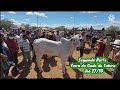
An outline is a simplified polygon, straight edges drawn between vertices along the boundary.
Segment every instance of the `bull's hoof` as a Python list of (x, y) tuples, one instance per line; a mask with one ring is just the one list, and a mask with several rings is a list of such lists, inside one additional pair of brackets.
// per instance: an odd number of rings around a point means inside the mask
[(34, 62), (36, 60), (36, 56), (33, 56), (32, 59)]
[(65, 71), (62, 72), (63, 76), (65, 75)]
[(65, 78), (65, 74), (63, 74), (63, 78)]
[(66, 67), (65, 70), (66, 71), (67, 71)]
[(39, 70), (39, 73), (42, 73), (43, 71), (44, 70)]

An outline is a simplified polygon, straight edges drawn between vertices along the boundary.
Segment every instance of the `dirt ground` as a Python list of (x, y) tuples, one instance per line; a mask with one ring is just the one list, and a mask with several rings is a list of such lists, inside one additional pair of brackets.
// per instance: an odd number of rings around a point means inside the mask
[[(56, 59), (42, 59), (41, 63), (43, 71), (42, 73), (38, 73), (38, 70), (35, 69), (35, 64), (34, 62), (30, 63), (27, 63), (25, 67), (23, 67), (23, 63), (22, 61), (23, 57), (22, 56), (21, 51), (19, 51), (19, 58), (18, 56), (19, 63), (19, 67), (22, 71), (21, 73), (14, 77), (17, 79), (35, 79), (39, 78), (40, 79), (53, 78), (57, 78), (64, 79), (62, 78), (69, 79), (111, 79), (112, 77), (112, 71), (114, 70), (104, 70), (106, 71), (102, 74), (83, 74), (83, 69), (71, 69), (69, 65), (69, 63), (67, 60), (66, 64), (67, 72), (66, 70), (66, 74), (64, 77), (62, 74), (62, 69), (61, 62), (60, 58), (56, 57), (54, 58)], [(94, 53), (88, 48), (87, 48), (84, 53), (83, 58), (86, 57), (91, 57), (95, 55), (95, 53)], [(72, 55), (74, 59), (76, 59), (77, 60), (79, 55), (79, 51), (77, 51), (75, 50), (73, 55)], [(112, 54), (111, 52), (110, 56), (110, 58)], [(88, 47), (87, 44), (86, 47)]]

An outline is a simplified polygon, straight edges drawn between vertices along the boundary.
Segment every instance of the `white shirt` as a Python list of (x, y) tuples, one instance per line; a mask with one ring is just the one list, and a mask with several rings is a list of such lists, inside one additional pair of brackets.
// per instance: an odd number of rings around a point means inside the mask
[(23, 34), (21, 32), (20, 36), (20, 40), (24, 39), (23, 38)]
[(61, 35), (55, 35), (56, 41), (60, 41), (61, 37)]
[(85, 43), (86, 41), (86, 35), (80, 37), (82, 38)]
[(91, 35), (91, 32), (89, 31), (85, 34), (87, 35)]

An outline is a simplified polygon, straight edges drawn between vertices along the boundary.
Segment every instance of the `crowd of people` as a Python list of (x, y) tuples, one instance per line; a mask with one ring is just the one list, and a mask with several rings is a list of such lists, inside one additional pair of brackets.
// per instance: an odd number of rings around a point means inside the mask
[[(49, 31), (49, 32), (38, 30), (35, 31), (22, 29), (23, 30), (16, 30), (18, 31), (12, 30), (11, 30), (4, 32), (1, 29), (0, 36), (0, 59), (1, 57), (0, 64), (0, 78), (5, 78), (10, 77), (12, 76), (11, 71), (13, 68), (14, 67), (18, 74), (19, 73), (22, 71), (17, 67), (19, 67), (18, 62), (18, 53), (20, 49), (22, 51), (23, 59), (24, 64), (28, 63), (32, 63), (33, 59), (32, 61), (31, 53), (29, 52), (33, 51), (33, 41), (36, 39), (42, 38), (46, 38), (50, 40), (57, 41), (61, 41), (59, 40), (63, 37), (67, 39), (71, 39), (72, 36), (76, 34), (79, 34), (80, 39), (80, 43), (78, 48), (76, 49), (80, 51), (80, 57), (83, 57), (85, 48), (86, 48), (86, 43), (88, 44), (91, 49), (95, 53), (95, 57), (100, 57), (104, 56), (108, 58), (110, 53), (111, 52), (113, 47), (112, 46), (111, 42), (113, 41), (112, 35), (109, 33), (105, 33), (105, 31), (103, 28), (102, 32), (98, 31), (97, 32), (90, 30), (86, 30), (88, 31), (83, 30), (82, 32), (78, 33), (74, 33), (71, 31), (67, 31), (69, 32), (64, 31), (64, 33), (60, 33), (59, 31)], [(118, 67), (114, 73), (114, 78), (120, 78), (120, 65), (118, 62)], [(120, 62), (120, 48), (118, 48), (118, 53), (116, 54), (114, 59), (119, 62)], [(20, 41), (19, 43), (15, 37), (16, 35), (20, 36)], [(118, 35), (117, 39), (119, 39), (120, 41), (120, 36)], [(69, 56), (68, 60), (70, 60), (72, 56)], [(116, 72), (117, 74), (119, 76), (116, 76)], [(119, 71), (119, 75), (118, 73)], [(94, 51), (95, 50), (97, 51)]]

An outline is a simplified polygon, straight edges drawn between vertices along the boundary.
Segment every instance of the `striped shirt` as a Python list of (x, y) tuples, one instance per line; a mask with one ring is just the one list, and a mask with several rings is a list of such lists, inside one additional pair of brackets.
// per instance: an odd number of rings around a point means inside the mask
[(20, 46), (24, 51), (25, 52), (31, 51), (30, 50), (30, 43), (28, 39), (24, 40), (23, 38), (21, 41), (20, 39)]

